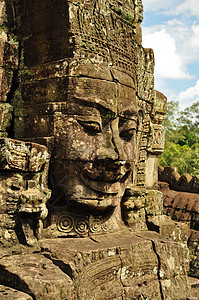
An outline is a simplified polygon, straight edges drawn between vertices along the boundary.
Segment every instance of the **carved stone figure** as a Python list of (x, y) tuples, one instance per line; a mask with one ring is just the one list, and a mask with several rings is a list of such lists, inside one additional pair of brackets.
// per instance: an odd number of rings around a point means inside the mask
[[(21, 67), (21, 82), (13, 103), (16, 112), (15, 125), (15, 138), (27, 138), (48, 145), (51, 138), (51, 150), (50, 183), (53, 192), (52, 199), (48, 202), (49, 212), (46, 226), (56, 222), (58, 230), (66, 234), (87, 235), (92, 232), (107, 232), (117, 230), (122, 226), (122, 220), (128, 222), (126, 215), (133, 215), (134, 223), (146, 229), (145, 214), (146, 194), (143, 198), (143, 203), (127, 214), (123, 204), (125, 217), (121, 215), (121, 201), (126, 202), (128, 197), (123, 198), (127, 188), (131, 190), (143, 188), (153, 188), (157, 183), (157, 157), (163, 150), (164, 135), (162, 125), (166, 99), (161, 93), (154, 91), (153, 82), (154, 56), (151, 49), (144, 49), (141, 45), (142, 6), (140, 1), (123, 2), (113, 1), (81, 1), (56, 4), (52, 1), (51, 5), (45, 1), (41, 10), (31, 1), (27, 7), (22, 1), (18, 6), (19, 30), (22, 36), (23, 52), (23, 63)], [(38, 18), (43, 18), (42, 35), (37, 23)], [(152, 215), (161, 214), (161, 206), (152, 211)], [(54, 15), (54, 21), (50, 24), (44, 17)], [(31, 10), (36, 10), (36, 15), (29, 14)], [(49, 34), (49, 30), (54, 34), (53, 39)], [(19, 96), (25, 102), (22, 106)], [(33, 48), (33, 43), (40, 46)], [(31, 125), (32, 131), (28, 131)]]
[[(57, 299), (178, 299), (182, 295), (187, 297), (190, 293), (187, 277), (187, 265), (186, 250), (177, 243), (160, 236), (159, 231), (167, 237), (180, 230), (162, 216), (163, 207), (162, 194), (157, 190), (158, 172), (158, 155), (163, 152), (164, 140), (164, 131), (162, 123), (166, 109), (166, 99), (164, 95), (154, 90), (154, 58), (153, 51), (142, 47), (141, 25), (143, 8), (140, 0), (42, 0), (16, 1), (6, 1), (6, 18), (14, 20), (8, 24), (8, 32), (16, 36), (19, 47), (19, 64), (13, 76), (11, 91), (7, 100), (10, 115), (14, 109), (13, 119), (9, 131), (7, 122), (2, 131), (8, 139), (2, 139), (0, 152), (2, 187), (2, 244), (11, 247), (5, 256), (2, 249), (0, 284), (27, 294), (35, 299), (49, 297)], [(30, 261), (33, 274), (29, 274), (28, 266)], [(2, 116), (8, 113), (2, 104)], [(5, 215), (9, 216), (9, 225), (5, 221)], [(21, 244), (32, 246), (32, 248), (22, 247)], [(13, 264), (12, 253), (16, 253), (15, 259)], [(84, 239), (74, 239), (74, 237), (84, 237)]]
[[(138, 148), (142, 123), (134, 87), (129, 87), (127, 80), (127, 85), (115, 82), (112, 78), (111, 73), (107, 68), (106, 75), (110, 80), (90, 78), (81, 76), (77, 71), (69, 80), (69, 87), (68, 102), (73, 109), (69, 109), (57, 118), (56, 122), (55, 139), (52, 168), (51, 179), (55, 187), (54, 206), (60, 206), (62, 215), (64, 209), (72, 213), (98, 216), (96, 220), (91, 220), (88, 225), (91, 231), (96, 230), (100, 230), (100, 228), (95, 228), (100, 222), (104, 223), (105, 219), (110, 221), (104, 225), (104, 231), (111, 230), (121, 227), (121, 200), (128, 184), (132, 182), (135, 171), (135, 165), (138, 159)], [(89, 73), (93, 67), (93, 74), (95, 74), (95, 69), (100, 66), (94, 65), (89, 68)], [(128, 80), (133, 83), (131, 77), (127, 77)], [(86, 66), (82, 65), (79, 70)], [(104, 221), (100, 220), (99, 215)], [(100, 70), (103, 72), (104, 68)]]

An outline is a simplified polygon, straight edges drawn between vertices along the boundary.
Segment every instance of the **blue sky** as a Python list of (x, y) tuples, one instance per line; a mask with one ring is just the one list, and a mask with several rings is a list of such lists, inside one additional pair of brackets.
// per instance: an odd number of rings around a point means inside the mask
[(156, 66), (155, 67), (155, 88), (165, 94), (169, 100), (179, 101), (180, 107), (182, 110), (199, 100), (199, 0), (142, 0), (144, 8), (144, 20), (142, 24), (143, 32), (143, 46), (146, 48), (153, 48), (155, 55)]

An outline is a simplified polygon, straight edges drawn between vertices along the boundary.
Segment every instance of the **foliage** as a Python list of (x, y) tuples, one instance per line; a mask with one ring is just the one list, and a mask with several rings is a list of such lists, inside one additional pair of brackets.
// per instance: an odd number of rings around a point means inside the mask
[(199, 101), (195, 102), (191, 107), (189, 107), (182, 111), (179, 110), (179, 106), (178, 102), (172, 101), (168, 103), (167, 114), (165, 119), (164, 124), (166, 130), (165, 137), (165, 149), (164, 153), (160, 156), (159, 160), (159, 164), (163, 166), (173, 166), (177, 167), (180, 174), (188, 173), (193, 176), (194, 175), (199, 175)]

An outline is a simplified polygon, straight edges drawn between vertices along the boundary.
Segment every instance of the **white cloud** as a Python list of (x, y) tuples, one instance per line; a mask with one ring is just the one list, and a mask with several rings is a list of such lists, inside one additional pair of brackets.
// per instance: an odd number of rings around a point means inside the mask
[(187, 38), (183, 43), (183, 49), (182, 53), (188, 61), (188, 63), (199, 61), (199, 25), (194, 22), (191, 27), (189, 33), (189, 37), (187, 33)]
[(176, 101), (177, 95), (178, 94), (176, 90), (171, 87), (173, 86), (168, 85), (166, 80), (158, 77), (156, 77), (155, 80), (155, 89), (162, 92), (167, 98), (169, 102), (170, 101), (172, 100)]
[(144, 7), (144, 11), (155, 11), (162, 10), (162, 13), (167, 13), (170, 15), (177, 15), (186, 13), (187, 14), (194, 16), (199, 16), (199, 1), (197, 0), (150, 0), (142, 0), (142, 1)]
[(171, 36), (175, 41), (176, 46), (176, 50), (178, 54), (184, 62), (184, 64), (188, 64), (199, 61), (199, 25), (196, 21), (193, 21), (189, 26), (189, 24), (176, 19), (172, 19), (159, 26), (161, 27), (159, 28), (164, 28)]
[(199, 77), (199, 0), (143, 0), (144, 9), (145, 13), (148, 12), (145, 16), (147, 25), (151, 23), (151, 26), (143, 27), (143, 46), (147, 48), (153, 48), (155, 53), (155, 59), (156, 63), (155, 72), (155, 88), (161, 91), (167, 96), (169, 101), (172, 100), (179, 101), (180, 107), (182, 109), (193, 104), (193, 103), (199, 99), (199, 80), (194, 84), (193, 79), (196, 81)]
[[(174, 0), (142, 0), (143, 5), (144, 9), (144, 11), (153, 11), (161, 9), (165, 9), (166, 6), (167, 9), (173, 5)], [(183, 0), (177, 0), (177, 4), (181, 2)]]
[(176, 99), (176, 100), (180, 102), (182, 108), (185, 108), (192, 105), (194, 102), (199, 101), (199, 79), (194, 86), (189, 88), (184, 91), (180, 92)]
[(191, 15), (195, 16), (199, 16), (199, 1), (197, 0), (187, 0), (185, 1), (181, 4), (176, 7), (175, 14), (187, 13), (188, 11)]
[(161, 76), (162, 78), (185, 79), (189, 79), (194, 78), (188, 72), (188, 65), (195, 63), (199, 63), (199, 25), (195, 20), (190, 23), (186, 23), (179, 18), (174, 18), (160, 24), (155, 25), (150, 27), (143, 27), (143, 46), (153, 48), (155, 53), (156, 63), (156, 75)]
[(190, 79), (191, 75), (187, 71), (186, 66), (183, 61), (183, 60), (177, 51), (175, 39), (163, 28), (163, 29), (156, 31), (147, 30), (143, 30), (143, 47), (153, 48), (155, 55), (155, 75), (160, 78), (179, 79)]

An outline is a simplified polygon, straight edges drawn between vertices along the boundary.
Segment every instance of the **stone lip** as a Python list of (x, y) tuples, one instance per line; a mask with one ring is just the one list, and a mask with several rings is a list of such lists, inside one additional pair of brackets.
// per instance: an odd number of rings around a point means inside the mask
[(116, 194), (120, 192), (121, 188), (121, 184), (124, 184), (127, 180), (130, 174), (130, 164), (127, 163), (122, 161), (114, 161), (110, 163), (103, 163), (98, 166), (95, 166), (95, 163), (88, 163), (82, 171), (80, 176), (82, 181), (90, 188), (100, 192), (111, 194)]
[(125, 161), (114, 161), (110, 163), (105, 161), (106, 162), (101, 162), (99, 166), (94, 163), (88, 163), (86, 167), (85, 167), (82, 174), (92, 180), (104, 181), (109, 182), (115, 182), (121, 180), (126, 173), (126, 172), (131, 168), (126, 166), (130, 165), (128, 163), (127, 165)]

